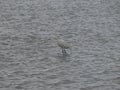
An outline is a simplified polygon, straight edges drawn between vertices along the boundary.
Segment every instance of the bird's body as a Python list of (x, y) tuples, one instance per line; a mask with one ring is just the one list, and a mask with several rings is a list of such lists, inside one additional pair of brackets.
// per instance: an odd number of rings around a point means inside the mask
[(65, 49), (69, 49), (70, 48), (70, 44), (62, 39), (58, 39), (57, 42), (58, 46), (62, 49), (62, 53), (65, 54), (67, 54)]
[(66, 49), (70, 48), (70, 44), (65, 41), (62, 39), (58, 39), (57, 43), (59, 47)]

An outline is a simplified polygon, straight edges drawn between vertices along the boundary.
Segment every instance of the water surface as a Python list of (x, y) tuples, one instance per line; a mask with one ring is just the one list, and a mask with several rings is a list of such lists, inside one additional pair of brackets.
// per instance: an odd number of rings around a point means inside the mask
[[(120, 0), (1, 0), (0, 3), (0, 90), (120, 90)], [(60, 48), (56, 45), (56, 35), (59, 34), (66, 40), (72, 44), (72, 49), (67, 51), (70, 54), (67, 56), (62, 56)]]

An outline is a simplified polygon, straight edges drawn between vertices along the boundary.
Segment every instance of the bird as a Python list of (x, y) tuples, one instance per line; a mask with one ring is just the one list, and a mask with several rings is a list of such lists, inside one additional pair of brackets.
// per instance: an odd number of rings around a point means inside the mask
[(67, 55), (66, 49), (70, 49), (71, 47), (70, 43), (69, 43), (63, 39), (59, 38), (61, 39), (57, 39), (57, 45), (62, 49), (62, 53), (63, 55)]

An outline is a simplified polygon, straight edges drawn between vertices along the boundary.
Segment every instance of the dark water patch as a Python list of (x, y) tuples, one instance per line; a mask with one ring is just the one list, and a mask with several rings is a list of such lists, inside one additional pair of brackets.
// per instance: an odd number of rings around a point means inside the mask
[(14, 79), (14, 77), (18, 78), (18, 77), (22, 79), (29, 78), (30, 76), (27, 72), (23, 71), (18, 71), (16, 70), (11, 73), (11, 74)]
[(7, 45), (8, 47), (9, 43), (7, 42), (1, 42), (1, 45), (6, 46)]
[(117, 84), (120, 84), (120, 77), (117, 77), (112, 80), (112, 81)]
[(37, 38), (36, 37), (32, 35), (28, 35), (28, 36), (24, 38), (24, 41), (27, 43), (35, 43)]
[(110, 88), (114, 88), (116, 86), (114, 85), (101, 85), (97, 86), (91, 86), (84, 88), (80, 88), (80, 90), (109, 90)]
[(37, 81), (31, 80), (24, 80), (26, 81), (22, 81), (21, 83), (15, 85), (15, 88), (26, 88), (24, 89), (28, 90), (34, 87), (35, 86), (39, 87), (43, 87), (44, 85), (44, 81), (38, 80)]
[(21, 39), (21, 37), (17, 36), (13, 36), (12, 35), (11, 40), (16, 41), (20, 41)]
[(24, 87), (19, 85), (16, 85), (14, 88), (18, 90), (24, 89)]
[(6, 40), (9, 40), (11, 37), (12, 36), (6, 33), (5, 34), (1, 34), (0, 36), (0, 40), (4, 40), (2, 41)]

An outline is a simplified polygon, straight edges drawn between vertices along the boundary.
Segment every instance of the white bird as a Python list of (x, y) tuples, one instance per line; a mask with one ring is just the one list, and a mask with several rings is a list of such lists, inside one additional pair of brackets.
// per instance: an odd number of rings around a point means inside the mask
[(70, 49), (71, 46), (70, 43), (69, 43), (62, 39), (58, 39), (57, 41), (57, 45), (62, 49), (62, 54), (65, 55), (67, 54), (66, 49)]

